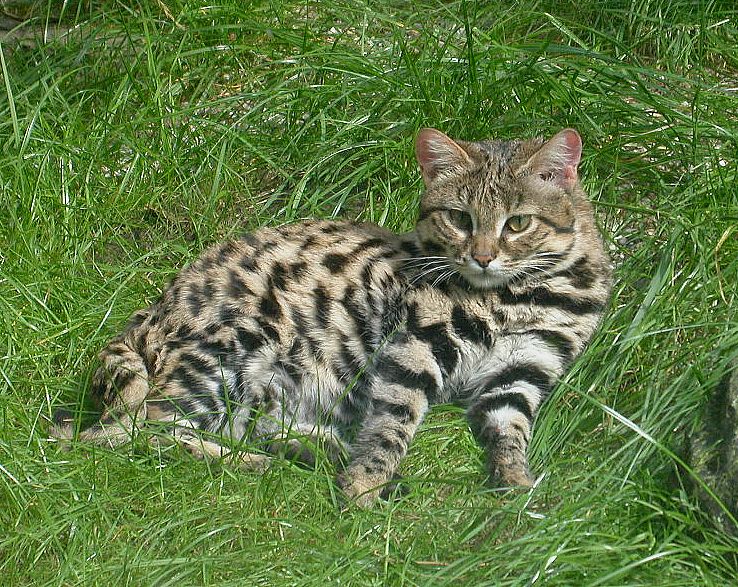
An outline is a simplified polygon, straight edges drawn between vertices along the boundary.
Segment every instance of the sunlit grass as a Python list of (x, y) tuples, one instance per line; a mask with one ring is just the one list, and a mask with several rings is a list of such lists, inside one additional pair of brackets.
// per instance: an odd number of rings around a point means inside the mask
[[(50, 19), (76, 29), (68, 38), (34, 48), (5, 49), (0, 99), (0, 335), (5, 344), (0, 363), (0, 573), (3, 584), (241, 585), (726, 585), (735, 580), (738, 542), (713, 526), (674, 475), (682, 441), (737, 348), (738, 229), (736, 174), (737, 12), (726, 3), (652, 1), (481, 3), (254, 2), (165, 2), (36, 5), (31, 12), (33, 27)], [(414, 134), (428, 125), (460, 138), (545, 136), (570, 125), (584, 137), (583, 183), (593, 198), (618, 272), (610, 312), (595, 343), (556, 391), (538, 419), (530, 458), (540, 481), (530, 493), (501, 495), (484, 487), (479, 451), (457, 409), (440, 408), (427, 420), (403, 466), (409, 494), (368, 512), (342, 507), (325, 462), (313, 472), (282, 463), (260, 476), (130, 446), (114, 452), (81, 446), (64, 453), (47, 440), (46, 421), (55, 405), (80, 402), (96, 353), (132, 312), (154, 298), (176, 271), (211, 243), (251, 228), (314, 216), (370, 220), (400, 231), (411, 229), (422, 184), (411, 154)]]

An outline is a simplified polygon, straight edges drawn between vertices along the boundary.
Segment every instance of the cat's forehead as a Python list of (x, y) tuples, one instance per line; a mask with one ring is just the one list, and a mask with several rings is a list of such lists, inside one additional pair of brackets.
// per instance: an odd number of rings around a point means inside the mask
[(473, 146), (483, 158), (485, 162), (499, 168), (514, 168), (526, 161), (531, 156), (541, 147), (544, 142), (542, 139), (520, 140), (502, 140), (490, 139), (471, 143)]

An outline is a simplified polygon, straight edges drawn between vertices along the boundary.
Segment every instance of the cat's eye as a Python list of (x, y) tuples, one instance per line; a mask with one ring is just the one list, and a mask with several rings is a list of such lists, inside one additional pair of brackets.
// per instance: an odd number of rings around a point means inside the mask
[(531, 222), (531, 215), (515, 215), (508, 218), (506, 225), (507, 228), (514, 232), (519, 232), (523, 231), (529, 227)]
[(463, 232), (470, 233), (473, 231), (473, 223), (471, 215), (467, 212), (455, 209), (449, 209), (447, 212), (450, 223)]

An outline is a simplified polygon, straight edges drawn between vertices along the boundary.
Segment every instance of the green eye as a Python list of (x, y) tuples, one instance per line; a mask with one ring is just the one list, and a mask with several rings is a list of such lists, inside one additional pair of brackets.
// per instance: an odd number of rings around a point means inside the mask
[(463, 232), (470, 233), (473, 231), (473, 223), (471, 215), (467, 212), (455, 209), (453, 210), (447, 210), (448, 219), (452, 225)]
[(516, 215), (511, 217), (507, 220), (506, 227), (514, 232), (521, 232), (528, 228), (531, 222), (531, 215)]

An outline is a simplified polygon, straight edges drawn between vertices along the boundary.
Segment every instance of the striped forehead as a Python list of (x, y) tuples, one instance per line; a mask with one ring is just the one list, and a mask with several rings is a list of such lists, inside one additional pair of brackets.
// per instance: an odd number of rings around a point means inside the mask
[(509, 195), (510, 182), (520, 161), (521, 141), (484, 141), (475, 144), (484, 157), (484, 164), (478, 168), (477, 178), (480, 183), (471, 192), (478, 198), (492, 204)]
[(496, 163), (501, 166), (509, 166), (512, 161), (520, 151), (521, 141), (510, 141), (492, 140), (494, 141), (484, 141), (476, 143), (477, 147), (486, 154), (490, 163)]

